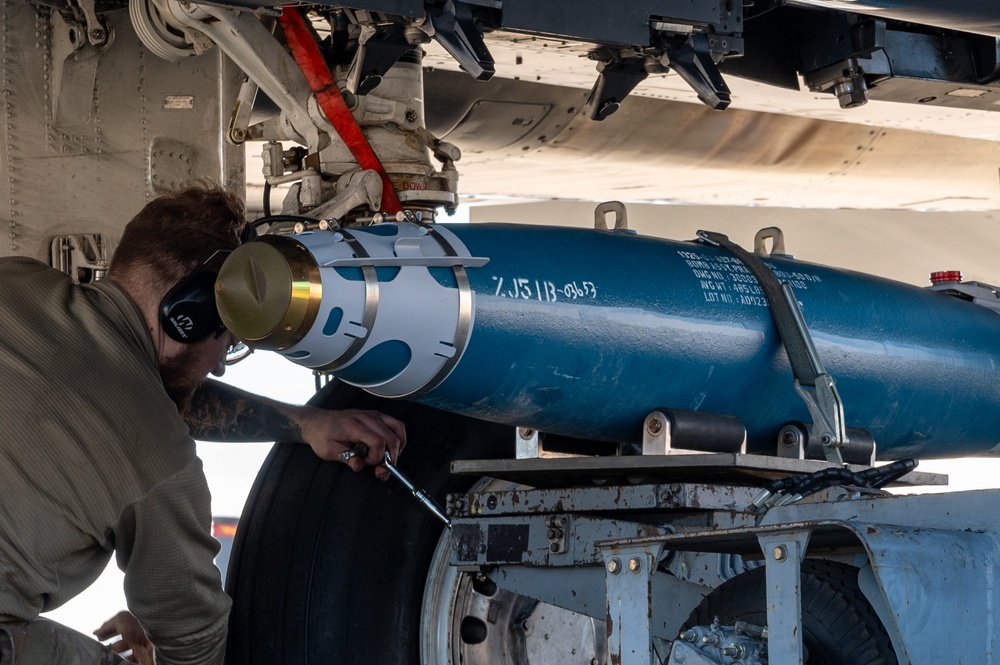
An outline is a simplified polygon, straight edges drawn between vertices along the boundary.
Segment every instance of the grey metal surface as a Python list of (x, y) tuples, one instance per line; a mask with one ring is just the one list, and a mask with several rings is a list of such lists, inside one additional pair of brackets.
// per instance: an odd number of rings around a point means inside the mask
[[(65, 49), (67, 24), (47, 9), (19, 0), (0, 1), (0, 88), (3, 92), (0, 122), (0, 221), (6, 240), (0, 244), (0, 255), (27, 255), (48, 262), (52, 237), (101, 234), (111, 251), (125, 223), (151, 198), (162, 191), (206, 178), (243, 192), (244, 164), (242, 148), (224, 142), (222, 129), (242, 76), (218, 51), (172, 64), (150, 55), (138, 41), (125, 10), (115, 10), (103, 15), (113, 37), (96, 58)], [(168, 178), (155, 151), (168, 144), (183, 147), (187, 161)], [(90, 65), (84, 70), (73, 57), (82, 54)], [(187, 104), (172, 103), (182, 97)]]
[[(500, 566), (487, 573), (502, 589), (574, 612), (605, 621), (607, 613), (606, 567), (596, 565), (557, 569), (523, 566)], [(672, 641), (684, 623), (711, 587), (679, 579), (674, 575), (659, 571), (651, 577), (652, 593), (652, 609), (651, 632), (653, 636)], [(627, 571), (627, 557), (622, 564)]]
[[(995, 528), (985, 531), (931, 529), (868, 524), (857, 530), (868, 549), (877, 590), (892, 614), (883, 618), (901, 662), (924, 665), (947, 662), (962, 663), (995, 663), (1000, 646), (995, 628), (1000, 594), (996, 581), (1000, 572), (1000, 538)], [(962, 639), (942, 640), (941, 635), (957, 635)], [(872, 588), (861, 587), (870, 598)]]
[(649, 26), (653, 17), (670, 17), (678, 22), (690, 22), (698, 25), (711, 24), (719, 34), (741, 31), (742, 6), (735, 3), (695, 2), (688, 0), (640, 0), (636, 2), (579, 2), (574, 0), (540, 3), (530, 0), (504, 0), (503, 5), (503, 28), (539, 34), (570, 36), (577, 40), (626, 45), (643, 44), (649, 41)]
[[(795, 553), (788, 543), (790, 534), (809, 534), (809, 554), (862, 553), (872, 565), (861, 577), (862, 589), (882, 619), (901, 661), (919, 665), (946, 662), (993, 663), (997, 654), (996, 608), (1000, 607), (1000, 589), (994, 581), (1000, 576), (1000, 518), (996, 511), (1000, 490), (979, 491), (790, 505), (776, 508), (764, 518), (761, 526), (682, 533), (621, 543), (622, 548), (659, 542), (669, 549), (749, 553), (761, 547), (785, 546), (790, 559)], [(767, 579), (775, 596), (769, 603), (788, 596), (789, 577), (776, 567), (776, 580)], [(777, 625), (790, 626), (794, 619), (779, 616)], [(962, 635), (963, 640), (942, 640), (941, 635)], [(773, 557), (772, 549), (765, 549), (764, 557)]]
[[(744, 455), (720, 453), (687, 455), (555, 458), (527, 460), (454, 460), (450, 466), (453, 474), (488, 476), (509, 479), (533, 485), (573, 482), (579, 483), (583, 475), (603, 479), (644, 476), (678, 482), (708, 480), (717, 481), (724, 480), (749, 485), (760, 485), (776, 478), (794, 474), (807, 473), (829, 467), (829, 463), (817, 460), (802, 460), (756, 455)], [(947, 475), (924, 473), (917, 471), (901, 478), (898, 485), (947, 485)], [(856, 471), (865, 467), (849, 466)]]
[(517, 516), (452, 518), (451, 564), (465, 568), (504, 564), (516, 564), (560, 567), (598, 564), (601, 560), (594, 543), (649, 539), (652, 543), (667, 531), (657, 526), (619, 520), (573, 515), (544, 516), (540, 515)]
[[(745, 207), (748, 200), (775, 207), (840, 208), (848, 201), (857, 208), (996, 209), (995, 172), (987, 181), (985, 165), (996, 162), (1000, 149), (994, 140), (957, 139), (898, 128), (918, 115), (886, 110), (897, 105), (871, 103), (837, 122), (818, 119), (839, 112), (836, 101), (822, 96), (823, 110), (790, 116), (774, 113), (776, 101), (768, 105), (765, 99), (780, 99), (780, 108), (799, 108), (807, 103), (802, 94), (764, 89), (748, 100), (733, 78), (735, 107), (723, 113), (681, 101), (674, 78), (649, 77), (612, 117), (599, 123), (574, 113), (587, 91), (554, 85), (564, 78), (582, 84), (593, 76), (592, 67), (571, 72), (581, 62), (552, 61), (558, 48), (520, 42), (511, 47), (509, 76), (530, 69), (538, 75), (516, 81), (499, 78), (469, 88), (467, 75), (438, 69), (428, 74), (425, 101), (429, 126), (463, 148), (462, 193), (555, 197), (612, 198), (627, 190), (631, 201), (659, 200)], [(509, 105), (541, 100), (549, 102), (554, 110), (527, 126), (516, 126), (520, 133), (508, 140), (496, 133), (510, 125), (511, 113), (500, 113)], [(497, 99), (505, 100), (488, 118), (479, 103)], [(657, 226), (664, 234), (674, 216), (662, 214)], [(513, 69), (514, 53), (524, 54), (525, 67)], [(945, 179), (933, 177), (942, 166), (956, 176)], [(601, 160), (580, 161), (580, 154), (601, 155)], [(590, 223), (591, 206), (577, 224)], [(667, 99), (643, 99), (642, 94), (659, 94)], [(984, 126), (980, 135), (990, 135), (992, 125)], [(756, 111), (746, 110), (746, 102), (754, 103)], [(869, 125), (854, 124), (874, 116)], [(517, 217), (500, 215), (506, 222)], [(816, 97), (804, 95), (810, 104)]]
[(743, 511), (751, 502), (757, 490), (746, 487), (691, 483), (670, 483), (647, 485), (615, 485), (566, 489), (518, 489), (500, 492), (480, 492), (448, 495), (448, 509), (451, 514), (464, 517), (471, 515), (485, 517), (497, 515), (557, 512), (562, 513), (606, 511), (626, 511), (680, 509), (721, 510)]

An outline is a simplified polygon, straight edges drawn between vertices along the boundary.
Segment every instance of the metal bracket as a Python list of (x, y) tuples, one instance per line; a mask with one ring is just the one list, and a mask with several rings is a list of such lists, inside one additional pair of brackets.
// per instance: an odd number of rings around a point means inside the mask
[(772, 665), (803, 665), (801, 589), (801, 562), (804, 557), (811, 533), (806, 530), (795, 531), (762, 534), (758, 539), (765, 556), (766, 565), (768, 662)]
[(713, 109), (722, 110), (728, 107), (731, 101), (731, 93), (714, 59), (708, 37), (700, 33), (694, 33), (681, 44), (674, 40), (668, 40), (665, 44), (665, 53), (661, 61), (679, 74), (696, 92), (700, 100)]
[(109, 266), (108, 247), (104, 237), (100, 234), (77, 234), (58, 236), (53, 238), (50, 245), (50, 264), (55, 268), (71, 276), (75, 283), (91, 283), (104, 277)]
[(418, 125), (413, 131), (417, 137), (432, 153), (436, 159), (446, 166), (460, 160), (461, 156), (461, 152), (459, 148), (451, 143), (443, 141), (435, 136), (425, 128)]
[(649, 665), (652, 661), (652, 640), (651, 619), (653, 615), (652, 578), (663, 549), (663, 543), (621, 547), (612, 543), (601, 547), (606, 572), (608, 641), (606, 662), (622, 665)]
[(747, 441), (745, 428), (740, 420), (734, 416), (720, 414), (671, 409), (660, 409), (650, 412), (644, 420), (642, 455), (689, 454), (693, 452), (719, 452), (745, 454)]
[(86, 27), (86, 31), (87, 41), (93, 46), (101, 46), (107, 43), (111, 33), (104, 23), (97, 17), (94, 0), (70, 0), (69, 4), (77, 17), (82, 19)]
[[(813, 428), (805, 423), (793, 421), (788, 423), (779, 430), (777, 441), (777, 456), (782, 458), (801, 459), (817, 459), (817, 447), (822, 451), (822, 445), (812, 439), (809, 430)], [(848, 427), (846, 430), (848, 439), (840, 449), (845, 462), (849, 464), (860, 464), (871, 466), (875, 465), (877, 445), (870, 433), (865, 429)]]
[(169, 0), (165, 0), (171, 16), (182, 24), (208, 36), (245, 72), (257, 83), (267, 96), (281, 108), (288, 127), (313, 152), (317, 152), (330, 142), (328, 133), (334, 133), (328, 122), (310, 115), (306, 100), (312, 99), (312, 93), (304, 76), (292, 57), (253, 13), (246, 11), (238, 11), (206, 5), (197, 5)]
[(52, 12), (52, 79), (53, 83), (52, 106), (52, 116), (56, 125), (62, 128), (78, 127), (88, 123), (93, 112), (93, 96), (96, 83), (99, 56), (112, 45), (113, 33), (105, 31), (101, 40), (96, 42), (84, 40), (83, 33), (90, 32), (92, 28), (82, 26), (78, 23), (64, 19), (59, 12)]
[[(227, 131), (227, 139), (231, 142), (238, 145), (245, 142), (255, 100), (259, 87), (254, 81), (247, 77), (241, 87), (232, 113)], [(280, 143), (278, 143), (278, 149), (280, 154)], [(279, 158), (278, 165), (282, 164)]]
[(648, 76), (643, 58), (627, 58), (629, 59), (607, 61), (599, 65), (599, 76), (592, 89), (586, 105), (589, 117), (593, 120), (603, 120), (618, 110), (622, 102), (631, 91)]
[(367, 95), (381, 83), (387, 71), (406, 53), (414, 48), (413, 44), (409, 43), (404, 26), (392, 24), (378, 28), (371, 24), (361, 25), (361, 33), (358, 40), (358, 48), (348, 73), (346, 87), (351, 92), (358, 95)]
[(337, 184), (338, 193), (331, 199), (309, 210), (306, 215), (317, 219), (340, 218), (358, 207), (365, 206), (372, 211), (378, 211), (381, 202), (383, 185), (380, 175), (375, 170), (361, 170), (346, 174), (340, 178)]
[(810, 391), (796, 380), (793, 386), (805, 403), (813, 419), (813, 432), (821, 443), (828, 461), (841, 465), (843, 461), (840, 449), (847, 441), (846, 428), (844, 422), (843, 405), (832, 378), (827, 373), (817, 375), (815, 387)]
[(891, 74), (892, 66), (884, 50), (887, 43), (886, 22), (882, 19), (867, 18), (837, 34), (831, 34), (830, 39), (845, 40), (853, 46), (853, 54), (839, 61), (819, 63), (812, 58), (807, 58), (807, 65), (821, 65), (818, 69), (806, 72), (803, 78), (809, 89), (815, 92), (829, 92), (836, 96), (841, 108), (854, 108), (866, 104), (869, 98), (868, 85), (868, 77)]
[(434, 29), (434, 37), (441, 45), (458, 63), (462, 69), (478, 80), (486, 81), (492, 78), (495, 73), (495, 62), (484, 41), (483, 36), (475, 21), (468, 4), (459, 0), (448, 0), (438, 9), (433, 9), (429, 12)]
[[(554, 458), (570, 458), (580, 456), (571, 452), (554, 451), (545, 449), (545, 434), (529, 427), (517, 427), (515, 434), (516, 459), (526, 460), (531, 459)], [(471, 262), (477, 262), (480, 260), (473, 257)], [(465, 264), (475, 266), (475, 263)]]
[(598, 204), (595, 208), (595, 229), (601, 231), (608, 231), (607, 218), (607, 213), (614, 213), (615, 217), (614, 226), (614, 230), (628, 230), (627, 211), (625, 204), (619, 201), (607, 201)]
[(976, 281), (962, 282), (960, 272), (957, 279), (937, 282), (932, 284), (928, 289), (970, 301), (975, 304), (1000, 313), (1000, 287), (993, 286), (988, 284)]
[[(759, 256), (786, 255), (785, 243), (783, 233), (781, 229), (777, 227), (766, 227), (757, 231), (754, 238), (754, 254)], [(765, 243), (768, 239), (772, 240), (772, 246), (769, 252)]]
[(538, 431), (532, 428), (520, 427), (516, 429), (516, 459), (536, 459), (540, 457), (542, 451), (540, 441), (540, 435)]

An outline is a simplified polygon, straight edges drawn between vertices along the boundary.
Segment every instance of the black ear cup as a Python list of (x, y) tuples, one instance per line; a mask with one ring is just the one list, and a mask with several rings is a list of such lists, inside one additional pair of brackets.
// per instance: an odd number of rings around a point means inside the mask
[(169, 337), (179, 342), (194, 343), (222, 330), (222, 322), (216, 306), (214, 288), (217, 276), (216, 272), (198, 270), (178, 282), (163, 298), (160, 305), (160, 320), (162, 328)]
[[(183, 343), (196, 343), (211, 334), (221, 334), (225, 329), (218, 311), (215, 298), (215, 285), (221, 264), (231, 252), (226, 250), (217, 250), (193, 272), (181, 280), (165, 294), (160, 304), (160, 319), (161, 327), (170, 338)], [(245, 223), (241, 233), (240, 245), (258, 236), (254, 224)]]

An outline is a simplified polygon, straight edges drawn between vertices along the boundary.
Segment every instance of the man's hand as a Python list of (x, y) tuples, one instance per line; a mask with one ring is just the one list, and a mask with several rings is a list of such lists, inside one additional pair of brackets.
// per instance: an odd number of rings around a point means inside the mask
[(395, 463), (406, 442), (405, 426), (399, 420), (377, 411), (355, 410), (343, 410), (335, 411), (305, 406), (296, 410), (295, 419), (300, 428), (302, 440), (311, 446), (316, 455), (325, 460), (340, 460), (340, 454), (359, 444), (365, 444), (368, 449), (366, 457), (355, 456), (344, 462), (357, 473), (366, 465), (376, 466), (375, 475), (384, 482), (392, 476), (383, 465), (385, 451), (389, 452), (390, 457)]
[(154, 665), (153, 648), (137, 619), (130, 613), (126, 611), (121, 611), (93, 632), (99, 640), (105, 641), (120, 636), (120, 640), (112, 644), (112, 649), (126, 660), (143, 665)]
[[(395, 461), (406, 443), (405, 427), (399, 420), (377, 411), (365, 410), (330, 410), (309, 406), (291, 405), (250, 393), (220, 382), (209, 380), (195, 393), (191, 408), (184, 415), (193, 437), (201, 440), (222, 442), (231, 441), (271, 441), (308, 443), (320, 459), (343, 461), (357, 473), (366, 465), (375, 466), (378, 479), (387, 480), (392, 476), (383, 465), (385, 451)], [(339, 456), (358, 444), (364, 444), (369, 450), (364, 457), (357, 456), (344, 461)]]

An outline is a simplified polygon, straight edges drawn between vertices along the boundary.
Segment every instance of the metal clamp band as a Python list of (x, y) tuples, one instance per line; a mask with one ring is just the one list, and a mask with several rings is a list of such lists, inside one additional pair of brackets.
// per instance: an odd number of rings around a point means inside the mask
[[(376, 319), (379, 302), (379, 286), (375, 267), (371, 265), (360, 265), (366, 285), (365, 303), (360, 326), (365, 329), (365, 334), (360, 337), (356, 337), (345, 352), (335, 361), (321, 368), (320, 371), (332, 371), (342, 368), (354, 359), (360, 352), (371, 333)], [(344, 239), (358, 258), (370, 258), (369, 254), (358, 239), (346, 230), (341, 229), (337, 231)]]
[[(455, 337), (453, 341), (454, 354), (446, 360), (435, 376), (420, 388), (401, 397), (413, 397), (425, 394), (440, 385), (451, 372), (457, 364), (464, 352), (471, 332), (473, 302), (471, 287), (465, 266), (461, 265), (452, 266), (459, 292), (459, 314)], [(448, 257), (457, 257), (458, 253), (447, 239), (435, 228), (431, 224), (424, 222), (415, 222), (426, 229), (429, 236), (435, 240)]]

